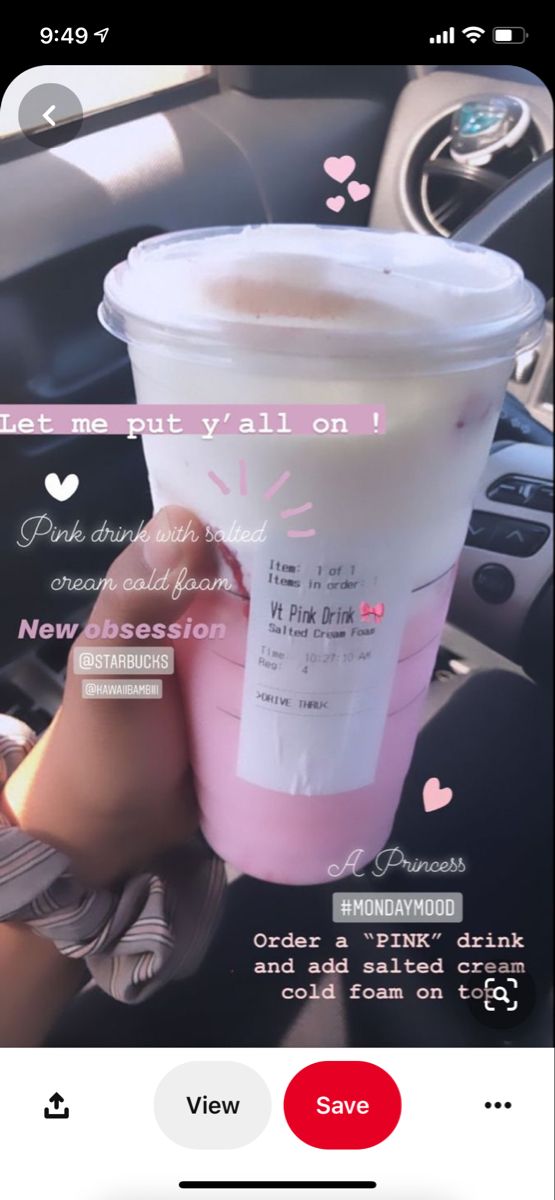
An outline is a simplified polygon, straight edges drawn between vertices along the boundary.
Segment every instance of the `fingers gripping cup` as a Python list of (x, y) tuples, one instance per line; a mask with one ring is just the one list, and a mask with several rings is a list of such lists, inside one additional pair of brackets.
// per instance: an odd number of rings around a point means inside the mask
[(268, 881), (305, 884), (327, 880), (358, 849), (369, 861), (387, 841), (411, 756), (479, 475), (485, 463), (516, 350), (537, 340), (544, 301), (513, 261), (495, 252), (421, 235), (309, 226), (271, 226), (178, 233), (142, 242), (107, 276), (100, 316), (104, 326), (128, 343), (138, 404), (221, 405), (222, 419), (237, 406), (254, 405), (261, 414), (272, 404), (285, 414), (297, 405), (330, 405), (340, 417), (343, 405), (385, 406), (385, 435), (294, 436), (277, 430), (208, 436), (149, 433), (142, 438), (155, 508), (175, 502), (195, 510), (219, 548), (221, 588), (199, 593), (187, 614), (203, 629), (223, 629), (225, 636), (175, 642), (204, 835), (215, 850), (236, 867)]

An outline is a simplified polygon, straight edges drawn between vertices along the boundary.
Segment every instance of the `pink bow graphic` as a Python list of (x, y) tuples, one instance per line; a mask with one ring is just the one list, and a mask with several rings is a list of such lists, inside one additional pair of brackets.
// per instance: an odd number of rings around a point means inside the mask
[(360, 602), (360, 615), (362, 620), (368, 620), (372, 615), (375, 622), (378, 623), (382, 620), (385, 612), (385, 607), (383, 603), (379, 603), (375, 605), (370, 605), (366, 602)]

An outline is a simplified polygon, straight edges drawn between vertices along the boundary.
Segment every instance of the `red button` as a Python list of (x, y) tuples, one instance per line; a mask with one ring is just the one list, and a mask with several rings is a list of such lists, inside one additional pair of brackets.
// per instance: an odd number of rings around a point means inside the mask
[(323, 1149), (360, 1149), (374, 1146), (382, 1142), (393, 1132), (400, 1118), (402, 1105), (400, 1092), (392, 1077), (380, 1067), (364, 1061), (328, 1061), (312, 1064), (299, 1072), (291, 1081), (286, 1091), (284, 1102), (285, 1117), (290, 1128), (299, 1139), (311, 1146)]

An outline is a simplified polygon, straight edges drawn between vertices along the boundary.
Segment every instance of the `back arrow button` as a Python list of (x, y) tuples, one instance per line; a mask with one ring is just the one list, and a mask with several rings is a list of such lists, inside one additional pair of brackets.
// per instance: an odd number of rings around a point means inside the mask
[(83, 108), (77, 95), (64, 85), (46, 82), (31, 89), (22, 99), (18, 112), (20, 128), (27, 138), (42, 149), (54, 148), (70, 141), (79, 134), (83, 121)]

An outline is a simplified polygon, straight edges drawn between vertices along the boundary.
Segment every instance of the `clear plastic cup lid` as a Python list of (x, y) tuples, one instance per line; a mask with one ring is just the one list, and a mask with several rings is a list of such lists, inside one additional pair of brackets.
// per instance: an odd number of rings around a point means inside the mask
[(106, 277), (99, 317), (106, 329), (128, 343), (152, 346), (180, 356), (232, 357), (238, 350), (329, 359), (359, 357), (394, 362), (407, 358), (427, 361), (476, 356), (477, 360), (510, 356), (537, 343), (541, 332), (545, 299), (511, 258), (488, 249), (417, 233), (375, 231), (363, 228), (303, 225), (269, 225), (184, 231), (142, 241)]

